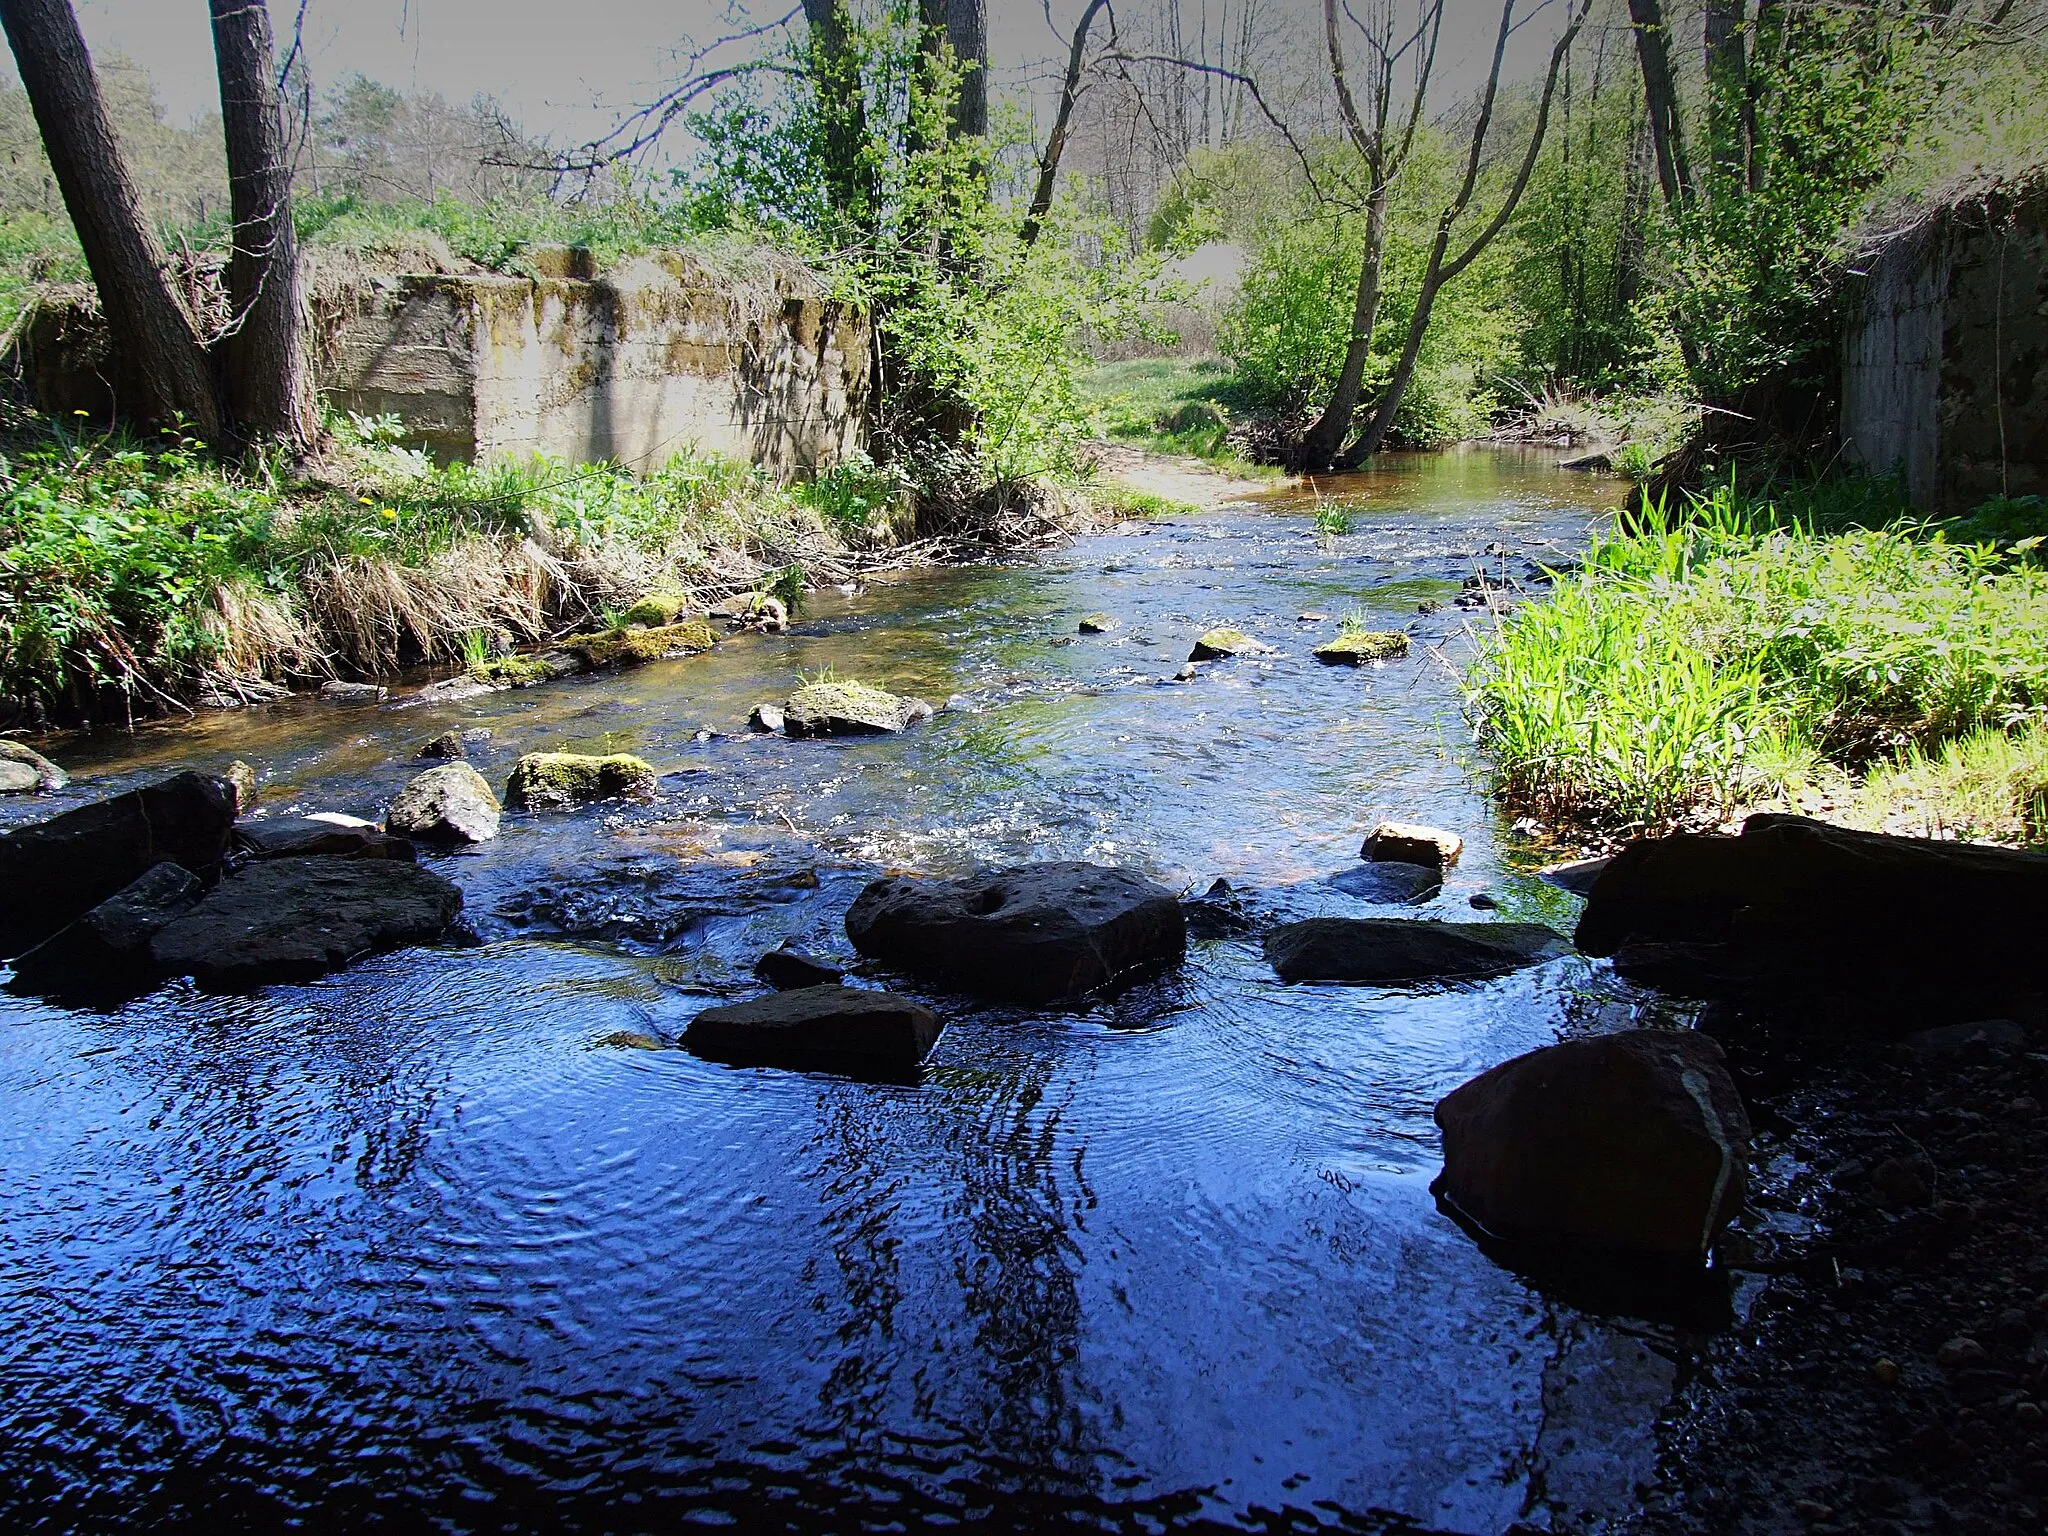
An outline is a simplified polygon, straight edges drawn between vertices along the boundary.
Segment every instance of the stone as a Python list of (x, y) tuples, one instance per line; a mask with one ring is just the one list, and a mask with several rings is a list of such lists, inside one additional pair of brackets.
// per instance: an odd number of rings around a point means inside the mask
[(2048, 929), (2048, 855), (1959, 843), (1854, 831), (1790, 815), (1751, 815), (1738, 837), (1686, 834), (1636, 841), (1620, 851), (1593, 882), (1576, 933), (1581, 950), (1602, 957), (1646, 942), (1711, 946), (1695, 951), (1709, 974), (1697, 986), (1705, 992), (1716, 975), (1771, 994), (1850, 995), (1926, 1024), (1986, 1017), (2039, 986), (2038, 937)]
[(1434, 1190), (1481, 1229), (1499, 1238), (1703, 1262), (1720, 1231), (1741, 1211), (1746, 1197), (1750, 1133), (1748, 1117), (1717, 1043), (1697, 1032), (1638, 1029), (1567, 1041), (1514, 1058), (1461, 1085), (1437, 1104), (1434, 1117), (1443, 1134), (1444, 1168)]
[(1387, 861), (1424, 865), (1442, 870), (1456, 865), (1462, 853), (1463, 839), (1457, 834), (1425, 825), (1390, 821), (1380, 823), (1361, 846), (1361, 857), (1376, 862)]
[(1406, 634), (1398, 632), (1372, 632), (1361, 630), (1343, 630), (1333, 639), (1318, 647), (1312, 653), (1317, 660), (1326, 664), (1355, 666), (1401, 658), (1408, 654), (1410, 642)]
[(708, 622), (700, 618), (653, 628), (622, 628), (603, 633), (573, 636), (562, 641), (562, 649), (591, 668), (640, 665), (662, 659), (697, 654), (712, 649), (717, 642)]
[(260, 793), (256, 770), (247, 762), (238, 759), (232, 762), (222, 776), (233, 792), (237, 816), (247, 815), (257, 806)]
[(1604, 450), (1595, 450), (1578, 455), (1558, 460), (1555, 466), (1561, 470), (1589, 472), (1612, 470), (1611, 454)]
[(503, 690), (511, 684), (501, 681), (492, 681), (469, 673), (427, 684), (401, 703), (400, 707), (411, 707), (458, 702)]
[(1936, 1351), (1936, 1364), (1947, 1370), (1959, 1370), (1985, 1364), (1990, 1354), (1980, 1342), (1965, 1335), (1957, 1335), (1944, 1342)]
[(763, 954), (752, 969), (755, 977), (780, 992), (809, 987), (839, 984), (843, 979), (843, 970), (815, 957), (785, 947)]
[(204, 885), (194, 874), (173, 863), (165, 861), (14, 961), (16, 988), (35, 993), (74, 991), (96, 994), (120, 994), (155, 979), (150, 945), (157, 932), (200, 902)]
[(1135, 975), (1181, 961), (1186, 951), (1186, 920), (1175, 894), (1132, 871), (1078, 862), (1047, 862), (949, 880), (896, 875), (874, 881), (857, 897), (845, 919), (846, 931), (860, 954), (897, 969), (984, 996), (1027, 1003), (1046, 1003), (1098, 992)]
[(334, 819), (338, 813), (280, 817), (237, 823), (232, 840), (236, 849), (257, 859), (323, 857), (338, 858), (381, 858), (412, 862), (416, 854), (409, 841), (386, 834), (373, 824), (354, 818)]
[(318, 692), (320, 698), (329, 702), (354, 704), (381, 703), (388, 697), (388, 688), (373, 683), (330, 680), (321, 685)]
[(582, 661), (568, 652), (552, 651), (539, 656), (516, 654), (495, 657), (472, 663), (469, 670), (469, 678), (487, 691), (529, 687), (575, 674), (587, 669)]
[(1240, 630), (1225, 627), (1213, 629), (1202, 634), (1195, 643), (1188, 658), (1191, 662), (1207, 661), (1234, 657), (1276, 654), (1274, 648), (1254, 639)]
[(450, 729), (441, 733), (421, 747), (416, 754), (418, 759), (452, 762), (465, 760), (467, 753), (467, 744), (461, 731)]
[(835, 986), (806, 986), (700, 1012), (691, 1020), (682, 1037), (685, 1048), (705, 1058), (736, 1064), (782, 1066), (800, 1069), (905, 1071), (917, 1067), (936, 1043), (942, 1026), (931, 1012), (915, 1002), (888, 993)]
[(0, 738), (0, 793), (52, 793), (67, 787), (69, 776), (54, 763), (18, 741)]
[(437, 843), (480, 843), (498, 836), (501, 806), (489, 785), (467, 762), (453, 762), (425, 771), (410, 782), (392, 801), (386, 816), (387, 833)]
[(794, 692), (783, 705), (785, 733), (792, 737), (824, 737), (893, 734), (906, 729), (919, 715), (916, 708), (922, 701), (901, 697), (859, 682), (826, 681), (807, 685)]
[(2010, 1019), (1985, 1019), (1919, 1031), (1907, 1036), (1898, 1044), (1917, 1057), (1932, 1059), (1956, 1055), (1978, 1049), (2024, 1051), (2031, 1041), (2023, 1026)]
[(755, 706), (749, 718), (749, 728), (756, 732), (779, 733), (784, 727), (784, 713), (780, 703), (764, 702)]
[(49, 820), (0, 833), (0, 955), (17, 955), (119, 892), (161, 862), (170, 861), (204, 877), (226, 853), (235, 814), (235, 793), (224, 780), (188, 771), (152, 785), (62, 813)]
[(1274, 929), (1264, 940), (1265, 955), (1284, 981), (1319, 981), (1378, 985), (1478, 978), (1502, 974), (1566, 952), (1567, 946), (1558, 935), (1541, 925), (1512, 923), (1459, 923), (1406, 919), (1311, 918)]
[(1443, 883), (1439, 869), (1425, 865), (1396, 862), (1363, 864), (1328, 876), (1326, 884), (1367, 903), (1404, 904), (1426, 900), (1437, 894)]
[(1892, 1209), (1913, 1208), (1928, 1205), (1933, 1199), (1936, 1173), (1933, 1163), (1924, 1153), (1915, 1153), (1909, 1156), (1887, 1158), (1871, 1171), (1871, 1181), (1883, 1204)]
[(689, 604), (686, 596), (670, 592), (658, 592), (645, 595), (628, 607), (621, 618), (622, 627), (635, 627), (652, 630), (665, 628), (675, 624), (678, 616)]
[(415, 865), (389, 860), (313, 858), (285, 858), (256, 863), (223, 879), (194, 909), (165, 926), (152, 941), (151, 954), (162, 975), (189, 975), (206, 990), (234, 991), (268, 983), (304, 983), (369, 955), (440, 939), (461, 911), (462, 894), (452, 883)]
[(518, 760), (508, 782), (504, 805), (515, 810), (560, 809), (588, 803), (622, 799), (646, 801), (659, 797), (660, 777), (648, 763), (627, 753), (604, 756), (546, 752), (525, 754)]
[(1112, 615), (1100, 611), (1083, 616), (1077, 623), (1077, 632), (1083, 634), (1102, 634), (1111, 632), (1119, 627), (1119, 621)]
[(1485, 891), (1478, 891), (1471, 894), (1468, 898), (1468, 904), (1475, 910), (1488, 911), (1497, 910), (1500, 905), (1499, 900), (1490, 893)]
[(1552, 865), (1537, 871), (1540, 879), (1570, 893), (1583, 897), (1588, 895), (1594, 883), (1612, 861), (1607, 857)]

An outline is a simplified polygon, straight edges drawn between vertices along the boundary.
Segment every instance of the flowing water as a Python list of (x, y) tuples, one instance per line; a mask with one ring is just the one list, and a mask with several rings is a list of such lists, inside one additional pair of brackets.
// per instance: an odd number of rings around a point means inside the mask
[[(217, 999), (176, 984), (112, 1013), (0, 998), (0, 1525), (630, 1530), (698, 1521), (756, 1530), (1316, 1528), (1476, 1532), (1597, 1527), (1648, 1473), (1674, 1350), (1658, 1327), (1584, 1314), (1492, 1263), (1433, 1203), (1435, 1098), (1485, 1066), (1633, 1006), (1584, 962), (1568, 958), (1485, 985), (1401, 991), (1278, 984), (1250, 939), (1198, 941), (1183, 971), (1082, 1013), (1000, 1011), (932, 997), (948, 1028), (914, 1085), (715, 1065), (619, 1037), (672, 1038), (706, 1000), (749, 992), (752, 959), (781, 941), (851, 958), (839, 920), (878, 868), (938, 871), (1050, 856), (1133, 865), (1177, 888), (1261, 887), (1290, 910), (1385, 914), (1319, 882), (1356, 862), (1361, 832), (1393, 813), (1463, 830), (1467, 855), (1424, 915), (1478, 919), (1470, 895), (1568, 930), (1575, 902), (1504, 863), (1458, 705), (1462, 580), (1568, 556), (1612, 490), (1552, 470), (1547, 456), (1475, 451), (1404, 459), (1324, 488), (1356, 528), (1323, 538), (1298, 492), (1106, 533), (1025, 562), (922, 573), (818, 599), (792, 636), (736, 638), (713, 655), (445, 706), (364, 708), (301, 702), (80, 742), (61, 755), (81, 800), (184, 766), (259, 765), (266, 808), (380, 813), (424, 740), (452, 724), (495, 733), (474, 759), (494, 781), (526, 749), (634, 750), (666, 772), (660, 805), (508, 819), (498, 842), (427, 862), (462, 884), (478, 945), (393, 954), (313, 985)], [(749, 708), (824, 667), (907, 692), (972, 700), (897, 739), (812, 743), (743, 734)], [(1412, 657), (1375, 670), (1320, 667), (1307, 653), (1351, 609), (1417, 636)], [(1170, 682), (1197, 632), (1227, 621), (1279, 648)], [(1122, 620), (1111, 635), (1075, 636), (1075, 618), (1100, 608)]]

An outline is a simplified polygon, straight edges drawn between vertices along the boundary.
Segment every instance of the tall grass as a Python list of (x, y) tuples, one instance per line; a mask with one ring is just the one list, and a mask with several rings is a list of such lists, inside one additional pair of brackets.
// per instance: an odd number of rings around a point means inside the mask
[(1524, 605), (1487, 636), (1468, 680), (1470, 707), (1505, 800), (1558, 820), (1601, 826), (1667, 826), (1779, 793), (1789, 767), (1822, 765), (1853, 775), (1941, 752), (1945, 745), (1987, 732), (2001, 735), (2040, 720), (2048, 706), (2048, 575), (2033, 559), (2039, 539), (1977, 541), (1984, 523), (1925, 523), (1899, 517), (1895, 493), (1880, 485), (1851, 482), (1778, 498), (1752, 497), (1724, 486), (1678, 513), (1655, 510), (1595, 542), (1579, 574), (1561, 580), (1549, 601)]

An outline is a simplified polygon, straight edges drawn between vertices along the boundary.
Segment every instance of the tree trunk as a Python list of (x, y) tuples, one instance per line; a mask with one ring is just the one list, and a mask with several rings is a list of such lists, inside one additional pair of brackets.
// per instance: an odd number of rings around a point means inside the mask
[(1659, 173), (1667, 205), (1677, 210), (1690, 205), (1694, 191), (1669, 48), (1669, 30), (1658, 0), (1629, 0), (1629, 9), (1635, 35)]
[(109, 330), (137, 378), (144, 399), (133, 403), (136, 416), (163, 426), (181, 419), (206, 438), (219, 436), (221, 412), (214, 378), (194, 319), (171, 277), (164, 252), (147, 222), (99, 92), (86, 45), (68, 0), (0, 0), (0, 20), (12, 49), (55, 176), (93, 276)]
[(1361, 395), (1365, 370), (1369, 362), (1380, 297), (1389, 191), (1383, 179), (1377, 183), (1369, 200), (1360, 275), (1355, 294), (1351, 331), (1340, 375), (1325, 410), (1303, 440), (1295, 467), (1304, 474), (1324, 471), (1335, 461), (1350, 431)]
[(1750, 93), (1747, 51), (1742, 28), (1746, 0), (1707, 0), (1704, 25), (1705, 61), (1709, 92), (1710, 127), (1715, 164), (1727, 166), (1736, 184), (1754, 189), (1755, 112)]
[(1028, 247), (1035, 244), (1053, 200), (1058, 172), (1080, 90), (1089, 33), (1096, 16), (1108, 4), (1108, 0), (1090, 0), (1075, 29), (1056, 113), (1040, 163), (1039, 175), (1021, 230), (1022, 243)]
[(988, 74), (989, 62), (986, 0), (919, 0), (920, 15), (929, 35), (944, 36), (964, 72), (952, 114), (950, 130), (953, 137), (985, 137), (988, 131)]
[(237, 430), (246, 437), (276, 440), (298, 452), (310, 447), (316, 433), (314, 393), (306, 364), (289, 165), (281, 106), (276, 89), (269, 17), (264, 0), (210, 0), (221, 99), (233, 223), (229, 284), (232, 322), (222, 344), (226, 401)]
[(802, 0), (809, 31), (808, 71), (824, 125), (826, 191), (835, 213), (863, 236), (873, 232), (879, 196), (875, 168), (870, 157), (864, 78), (844, 0)]

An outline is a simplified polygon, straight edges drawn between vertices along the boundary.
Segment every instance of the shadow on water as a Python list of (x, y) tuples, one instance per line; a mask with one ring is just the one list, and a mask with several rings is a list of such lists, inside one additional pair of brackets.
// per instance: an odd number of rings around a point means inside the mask
[[(983, 1530), (1494, 1532), (1628, 1506), (1672, 1372), (1671, 1322), (1708, 1314), (1640, 1308), (1474, 1244), (1433, 1204), (1435, 1098), (1485, 1066), (1625, 1009), (1574, 959), (1457, 990), (1282, 987), (1247, 933), (1203, 939), (1180, 972), (1066, 1014), (985, 1009), (886, 977), (942, 1014), (948, 1029), (914, 1084), (729, 1067), (618, 1041), (676, 1041), (698, 1008), (753, 992), (753, 959), (784, 941), (851, 965), (843, 914), (878, 868), (946, 873), (1026, 858), (1093, 858), (1199, 891), (1221, 876), (1274, 907), (1472, 919), (1471, 895), (1568, 929), (1568, 899), (1517, 872), (1465, 761), (1456, 669), (1470, 632), (1451, 599), (1475, 570), (1515, 582), (1578, 546), (1603, 494), (1529, 454), (1402, 456), (1321, 490), (1353, 510), (1352, 533), (1318, 533), (1313, 498), (1293, 494), (1094, 536), (1040, 558), (822, 592), (793, 635), (737, 637), (705, 657), (441, 706), (350, 709), (307, 701), (73, 744), (60, 755), (84, 799), (180, 766), (259, 765), (265, 813), (329, 808), (373, 817), (418, 768), (417, 745), (450, 726), (490, 730), (474, 761), (496, 783), (528, 749), (635, 750), (667, 774), (658, 805), (509, 817), (494, 843), (428, 862), (462, 885), (479, 946), (390, 955), (313, 985), (219, 1000), (177, 985), (100, 1014), (0, 997), (0, 1525), (645, 1530), (696, 1520), (764, 1531)], [(967, 706), (888, 740), (801, 743), (743, 733), (752, 706), (820, 667)], [(1387, 815), (1458, 827), (1468, 851), (1440, 888), (1393, 907), (1327, 882)], [(1355, 670), (1317, 665), (1309, 649), (1351, 610), (1412, 635), (1411, 661)], [(1228, 620), (1274, 649), (1173, 682), (1197, 633)], [(1091, 610), (1119, 617), (1112, 634), (1075, 633)]]

